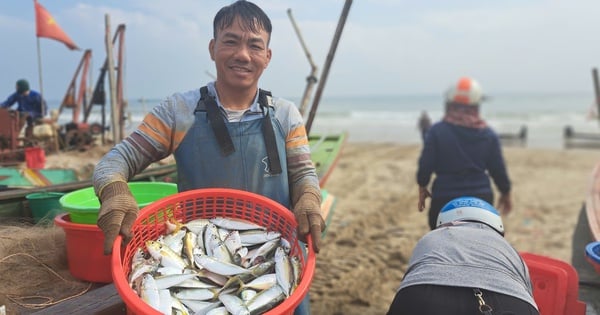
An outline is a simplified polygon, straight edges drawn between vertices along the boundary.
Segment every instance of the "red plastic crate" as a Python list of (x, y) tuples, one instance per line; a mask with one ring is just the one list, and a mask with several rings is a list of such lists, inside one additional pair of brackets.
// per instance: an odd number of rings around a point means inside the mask
[(299, 256), (303, 269), (300, 283), (293, 294), (277, 306), (265, 313), (269, 315), (282, 314), (293, 314), (294, 309), (299, 305), (308, 292), (316, 267), (316, 255), (312, 248), (312, 240), (308, 237), (308, 242), (306, 260), (303, 254), (297, 236), (297, 223), (291, 211), (275, 201), (260, 195), (244, 191), (232, 189), (210, 189), (191, 190), (162, 198), (147, 206), (141, 210), (132, 228), (133, 237), (122, 250), (122, 238), (118, 237), (114, 244), (111, 265), (113, 281), (117, 290), (127, 307), (128, 314), (161, 314), (139, 298), (130, 287), (127, 280), (131, 271), (131, 261), (137, 248), (143, 248), (146, 240), (155, 239), (166, 231), (165, 222), (172, 217), (181, 222), (186, 222), (200, 218), (226, 217), (244, 219), (263, 226), (272, 231), (277, 231), (292, 244), (291, 255)]
[(524, 260), (529, 270), (530, 276), (532, 282), (534, 299), (539, 309), (541, 315), (585, 315), (586, 311), (586, 304), (578, 300), (579, 291), (578, 274), (574, 267), (567, 263), (560, 260), (545, 256), (523, 252), (519, 254)]

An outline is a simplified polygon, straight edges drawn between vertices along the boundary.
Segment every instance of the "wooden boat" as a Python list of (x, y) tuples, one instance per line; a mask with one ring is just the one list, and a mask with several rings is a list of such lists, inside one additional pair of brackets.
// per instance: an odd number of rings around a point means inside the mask
[(311, 156), (316, 168), (317, 174), (320, 180), (320, 186), (325, 187), (326, 182), (337, 163), (344, 145), (346, 141), (347, 137), (346, 133), (338, 133), (340, 134), (317, 135), (309, 135), (309, 142), (311, 150)]
[[(44, 192), (60, 192), (65, 193), (92, 186), (92, 179), (82, 180), (63, 180), (59, 183), (39, 186), (23, 187), (4, 187), (4, 190), (0, 191), (0, 217), (5, 218), (26, 218), (30, 215), (26, 196), (33, 193)], [(132, 181), (164, 181), (171, 182), (175, 181), (177, 172), (175, 163), (148, 168), (133, 178)], [(52, 172), (45, 172), (41, 169), (36, 171), (31, 171), (38, 175), (50, 174)], [(60, 170), (65, 172), (65, 174), (69, 174), (72, 170)], [(66, 178), (70, 178), (68, 175)]]

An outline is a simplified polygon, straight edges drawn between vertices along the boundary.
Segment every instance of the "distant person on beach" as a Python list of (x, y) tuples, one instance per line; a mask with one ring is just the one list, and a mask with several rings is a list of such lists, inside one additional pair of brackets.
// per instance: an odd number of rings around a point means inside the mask
[[(418, 170), (416, 176), (419, 189), (418, 211), (424, 211), (426, 198), (431, 197), (428, 219), (430, 229), (436, 228), (436, 219), (441, 208), (452, 199), (462, 196), (475, 196), (494, 205), (494, 195), (490, 181), (490, 176), (500, 193), (497, 206), (501, 213), (506, 214), (512, 210), (512, 203), (510, 195), (511, 184), (505, 164), (499, 137), (478, 114), (483, 95), (482, 90), (478, 82), (470, 78), (464, 77), (446, 91), (445, 115), (441, 121), (434, 124), (429, 130), (418, 161)], [(434, 172), (436, 176), (430, 192), (428, 188), (431, 177)]]
[[(299, 239), (305, 241), (308, 234), (312, 236), (314, 252), (319, 252), (321, 234), (325, 227), (321, 212), (321, 194), (318, 177), (311, 157), (308, 139), (302, 117), (294, 103), (284, 99), (271, 96), (271, 92), (258, 88), (259, 78), (270, 63), (272, 53), (269, 44), (272, 28), (271, 21), (261, 8), (248, 1), (236, 1), (222, 8), (216, 15), (213, 22), (213, 37), (208, 44), (209, 53), (216, 66), (217, 78), (205, 86), (186, 92), (173, 94), (154, 108), (135, 131), (112, 149), (96, 165), (93, 177), (95, 191), (101, 202), (98, 224), (105, 236), (104, 253), (110, 253), (116, 236), (121, 233), (126, 240), (131, 237), (130, 231), (138, 212), (138, 206), (127, 185), (131, 178), (151, 164), (173, 154), (177, 165), (178, 177), (178, 188), (180, 192), (201, 188), (229, 188), (240, 189), (263, 195), (289, 208), (297, 218)], [(308, 314), (308, 295), (296, 310), (296, 314)]]
[(427, 132), (430, 128), (432, 124), (431, 118), (429, 116), (426, 111), (422, 111), (418, 123), (418, 127), (421, 133), (421, 136), (424, 143)]
[(471, 197), (461, 197), (451, 201), (443, 207), (436, 221), (436, 229), (428, 233), (420, 239), (413, 250), (409, 265), (387, 314), (392, 315), (416, 314), (425, 315), (435, 315), (440, 314), (453, 315), (512, 314), (539, 314), (533, 295), (532, 284), (527, 266), (519, 254), (505, 239), (503, 223), (499, 213), (492, 205), (480, 199)]
[(26, 121), (27, 125), (25, 131), (25, 136), (29, 139), (33, 134), (33, 129), (35, 124), (46, 115), (46, 103), (42, 98), (41, 94), (34, 90), (31, 90), (28, 81), (24, 79), (21, 79), (16, 82), (16, 91), (7, 98), (4, 102), (0, 103), (0, 107), (5, 108), (9, 108), (16, 103), (17, 105), (17, 111), (21, 113)]

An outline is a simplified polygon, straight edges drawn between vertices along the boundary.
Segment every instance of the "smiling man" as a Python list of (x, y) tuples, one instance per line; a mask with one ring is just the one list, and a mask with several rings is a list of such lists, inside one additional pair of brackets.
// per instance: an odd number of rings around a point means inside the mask
[[(245, 190), (263, 195), (284, 205), (293, 212), (298, 222), (299, 238), (305, 241), (308, 234), (312, 236), (314, 252), (319, 252), (321, 233), (325, 226), (320, 211), (321, 195), (318, 178), (311, 159), (308, 139), (302, 118), (295, 104), (287, 100), (273, 97), (270, 92), (259, 88), (258, 83), (263, 72), (268, 66), (272, 54), (269, 44), (272, 28), (271, 21), (261, 8), (248, 1), (237, 1), (219, 10), (214, 19), (214, 32), (208, 46), (211, 58), (216, 63), (217, 79), (198, 89), (171, 95), (154, 108), (136, 130), (104, 156), (96, 166), (93, 179), (95, 191), (101, 202), (98, 224), (105, 236), (104, 252), (110, 253), (116, 236), (121, 234), (127, 239), (138, 212), (138, 206), (129, 189), (127, 183), (131, 178), (152, 163), (173, 154), (177, 163), (179, 192), (199, 188), (229, 188)], [(308, 314), (308, 295), (296, 310), (296, 314)]]

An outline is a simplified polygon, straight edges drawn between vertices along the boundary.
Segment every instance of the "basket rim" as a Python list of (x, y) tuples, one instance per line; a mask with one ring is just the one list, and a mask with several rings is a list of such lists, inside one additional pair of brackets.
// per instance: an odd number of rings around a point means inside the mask
[[(264, 196), (254, 193), (237, 189), (225, 188), (201, 188), (178, 193), (165, 197), (156, 201), (145, 208), (141, 209), (133, 225), (137, 225), (147, 218), (143, 215), (150, 212), (153, 213), (155, 208), (160, 208), (173, 204), (173, 202), (187, 197), (198, 196), (199, 194), (206, 195), (227, 193), (259, 199), (265, 203), (273, 206), (273, 209), (296, 223), (295, 217), (290, 210), (277, 202)], [(161, 314), (143, 301), (131, 289), (125, 276), (125, 272), (121, 264), (125, 246), (123, 246), (123, 237), (119, 234), (113, 244), (113, 249), (111, 261), (111, 272), (114, 284), (116, 289), (127, 308), (131, 310), (136, 314)], [(303, 294), (293, 294), (287, 298), (281, 303), (264, 314), (271, 315), (282, 314), (287, 307), (299, 305), (302, 300), (308, 292), (316, 269), (316, 254), (313, 249), (313, 242), (310, 234), (307, 236), (305, 262), (302, 279), (294, 291), (299, 293), (306, 292)], [(300, 246), (304, 245), (298, 240)]]

